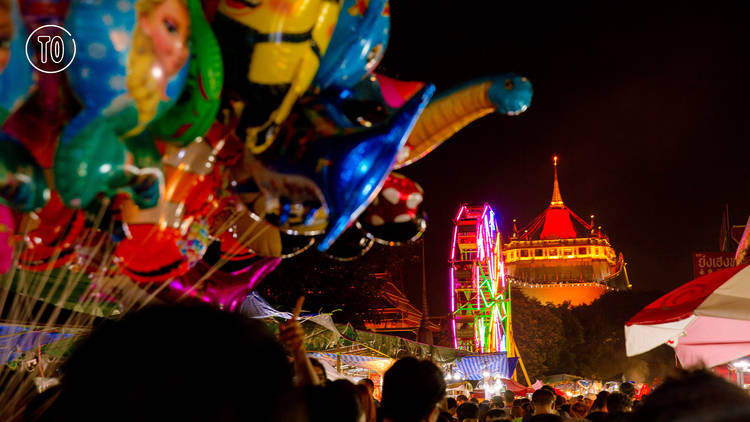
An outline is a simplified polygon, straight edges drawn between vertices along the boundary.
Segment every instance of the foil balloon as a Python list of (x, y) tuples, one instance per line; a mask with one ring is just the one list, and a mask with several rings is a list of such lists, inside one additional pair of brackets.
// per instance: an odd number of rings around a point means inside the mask
[(17, 6), (17, 0), (0, 0), (0, 125), (4, 122), (12, 111), (24, 101), (30, 93), (33, 83), (33, 69), (26, 57), (26, 44), (27, 34)]
[(376, 195), (393, 165), (397, 153), (403, 145), (419, 115), (434, 91), (434, 87), (428, 86), (421, 90), (383, 124), (364, 129), (340, 131), (313, 109), (301, 105), (300, 116), (307, 114), (305, 119), (317, 128), (309, 130), (299, 130), (293, 118), (280, 132), (280, 140), (274, 147), (255, 157), (249, 164), (255, 181), (272, 209), (278, 210), (276, 223), (283, 227), (291, 210), (295, 208), (311, 209), (306, 214), (305, 220), (316, 219), (319, 204), (327, 216), (326, 232), (318, 244), (318, 250), (325, 251), (342, 232), (353, 222)]
[(295, 103), (308, 88), (318, 68), (321, 55), (325, 53), (339, 13), (339, 2), (329, 0), (287, 0), (263, 1), (220, 0), (213, 24), (214, 31), (221, 46), (225, 72), (224, 107), (229, 111), (239, 110), (239, 123), (236, 129), (237, 135), (253, 153), (260, 153), (272, 144), (279, 126), (286, 119)]
[(0, 274), (6, 273), (11, 267), (13, 259), (13, 248), (12, 237), (14, 230), (14, 222), (12, 214), (9, 208), (3, 205), (0, 205)]
[(30, 211), (42, 207), (51, 196), (42, 170), (27, 149), (17, 141), (6, 134), (0, 132), (0, 202), (13, 208), (25, 211)]
[(269, 257), (288, 258), (300, 254), (312, 246), (315, 238), (301, 235), (290, 235), (262, 219), (255, 213), (249, 212), (242, 203), (234, 203), (216, 214), (214, 226), (223, 226), (223, 228), (215, 228), (213, 232), (221, 236), (231, 235), (236, 242), (260, 256)]
[(392, 172), (388, 177), (377, 197), (363, 213), (359, 220), (362, 226), (363, 230), (374, 236), (375, 240), (383, 244), (394, 245), (413, 241), (419, 238), (426, 229), (426, 222), (421, 207), (423, 200), (423, 189), (416, 183), (402, 175)]
[(209, 24), (203, 17), (200, 10), (191, 10), (191, 56), (186, 86), (176, 104), (150, 125), (149, 132), (156, 138), (184, 145), (205, 134), (211, 127), (219, 109), (223, 80), (223, 64), (219, 45)]
[[(233, 312), (241, 304), (248, 293), (253, 289), (271, 272), (277, 267), (281, 260), (277, 258), (261, 257), (233, 242), (230, 236), (212, 244), (203, 259), (192, 269), (183, 276), (170, 282), (167, 289), (161, 292), (159, 297), (168, 301), (174, 301), (189, 298), (193, 298)], [(205, 277), (209, 272), (211, 277)]]
[(324, 253), (328, 257), (339, 261), (346, 262), (354, 260), (366, 254), (375, 245), (375, 240), (372, 235), (364, 231), (359, 223), (355, 221), (355, 224), (344, 231)]
[[(6, 142), (8, 137), (18, 142), (10, 148), (16, 149), (19, 145), (28, 152), (21, 161), (24, 166), (35, 167), (40, 174), (53, 166), (53, 160), (58, 139), (64, 127), (79, 110), (80, 106), (72, 94), (68, 85), (65, 73), (44, 73), (40, 71), (34, 74), (34, 86), (29, 97), (10, 115), (3, 125), (3, 130), (7, 136), (0, 136), (0, 142)], [(29, 0), (19, 1), (15, 0), (11, 3), (20, 5), (20, 11), (27, 28), (36, 32), (35, 36), (49, 35), (50, 28), (42, 28), (43, 25), (61, 25), (69, 4), (69, 0)], [(29, 64), (26, 57), (37, 58), (44, 55), (42, 44), (29, 41), (27, 51), (20, 51), (19, 58)], [(37, 179), (26, 179), (25, 183), (28, 188), (40, 194), (46, 191), (49, 176)], [(31, 204), (10, 204), (15, 208), (26, 211), (42, 207), (48, 198), (37, 194), (38, 200)], [(12, 81), (13, 87), (23, 86), (26, 91), (29, 83), (22, 78)], [(63, 44), (66, 53), (71, 44)], [(4, 181), (0, 180), (0, 190), (3, 190)], [(46, 61), (48, 65), (54, 64), (54, 59)], [(37, 59), (35, 63), (45, 68)]]
[(217, 241), (211, 244), (209, 248), (208, 254), (204, 256), (204, 262), (212, 266), (218, 266), (218, 269), (224, 272), (237, 275), (248, 270), (251, 265), (258, 260), (258, 255), (244, 246), (235, 239), (235, 233), (230, 232), (226, 232), (218, 237)]
[(212, 241), (212, 236), (210, 232), (210, 227), (208, 223), (205, 219), (196, 219), (189, 227), (186, 233), (178, 243), (181, 252), (188, 264), (188, 268), (192, 268), (196, 263), (202, 259)]
[(19, 255), (19, 264), (22, 268), (34, 271), (44, 271), (65, 266), (76, 261), (77, 257), (75, 248), (76, 240), (84, 229), (85, 217), (83, 211), (69, 208), (64, 205), (57, 194), (53, 191), (50, 199), (45, 206), (35, 213), (26, 215), (19, 228), (26, 242), (26, 246)]
[(215, 151), (208, 143), (199, 139), (184, 148), (174, 148), (164, 156), (163, 162), (166, 181), (165, 192), (156, 207), (145, 209), (138, 208), (131, 200), (122, 206), (122, 217), (128, 228), (127, 238), (118, 243), (114, 253), (123, 273), (138, 282), (157, 282), (180, 276), (188, 271), (191, 265), (205, 249), (209, 241), (209, 224), (195, 220), (209, 218), (211, 212), (217, 208), (214, 199), (214, 193), (218, 186), (215, 164)]
[(390, 8), (387, 0), (345, 0), (340, 11), (336, 27), (327, 50), (322, 59), (313, 84), (317, 88), (322, 90), (335, 89), (339, 90), (353, 86), (374, 70), (383, 56), (389, 40), (390, 24)]
[(527, 78), (513, 74), (501, 74), (492, 77), (476, 79), (439, 95), (433, 99), (424, 111), (411, 134), (395, 168), (400, 168), (413, 163), (425, 156), (465, 126), (479, 118), (493, 112), (506, 115), (517, 115), (525, 111), (530, 105), (533, 92), (532, 86)]
[(174, 105), (186, 84), (190, 51), (191, 19), (204, 19), (198, 0), (124, 0), (107, 2), (92, 0), (73, 0), (65, 27), (76, 36), (79, 54), (67, 70), (71, 86), (85, 108), (65, 127), (56, 152), (54, 170), (55, 183), (65, 203), (75, 207), (86, 207), (99, 192), (111, 197), (120, 192), (128, 193), (138, 206), (154, 206), (158, 200), (160, 173), (158, 169), (142, 169), (135, 166), (123, 140), (140, 134), (152, 122)]
[(21, 12), (28, 28), (35, 29), (43, 25), (53, 24), (54, 25), (62, 25), (70, 5), (71, 0), (19, 0)]
[[(313, 181), (302, 176), (292, 175), (276, 172), (262, 166), (253, 155), (245, 154), (243, 162), (233, 167), (231, 172), (232, 184), (231, 190), (246, 207), (254, 221), (264, 221), (280, 228), (282, 232), (292, 235), (312, 236), (324, 233), (327, 226), (327, 212), (322, 206), (322, 194)], [(275, 185), (274, 196), (267, 197), (261, 190), (259, 184)], [(264, 224), (253, 228), (259, 231), (254, 236), (266, 237), (273, 236), (267, 233), (268, 228)]]

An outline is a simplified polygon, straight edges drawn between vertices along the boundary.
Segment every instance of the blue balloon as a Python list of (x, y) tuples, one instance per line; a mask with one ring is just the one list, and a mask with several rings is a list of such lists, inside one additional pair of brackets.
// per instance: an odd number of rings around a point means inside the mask
[(323, 89), (335, 88), (340, 89), (352, 87), (368, 74), (374, 70), (382, 57), (388, 44), (390, 28), (390, 11), (387, 0), (370, 0), (369, 4), (358, 0), (345, 0), (342, 7), (332, 38), (324, 55), (321, 59), (319, 69), (313, 82), (313, 86)]
[(0, 33), (0, 123), (4, 122), (8, 115), (27, 98), (33, 85), (33, 69), (26, 56), (26, 44), (27, 34), (15, 1), (11, 1), (9, 13), (0, 7), (0, 24), (9, 24), (11, 29), (9, 38)]

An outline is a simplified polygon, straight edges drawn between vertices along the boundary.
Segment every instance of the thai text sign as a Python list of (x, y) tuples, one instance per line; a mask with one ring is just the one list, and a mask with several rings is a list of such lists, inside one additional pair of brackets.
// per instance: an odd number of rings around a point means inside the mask
[(723, 269), (731, 267), (736, 265), (735, 262), (734, 252), (698, 252), (693, 254), (694, 276), (698, 277)]

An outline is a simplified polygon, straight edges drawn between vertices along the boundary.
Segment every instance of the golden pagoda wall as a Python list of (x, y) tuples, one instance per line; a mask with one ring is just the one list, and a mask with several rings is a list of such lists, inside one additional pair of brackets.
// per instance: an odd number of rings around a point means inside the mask
[(514, 292), (512, 294), (519, 290), (527, 297), (535, 299), (544, 304), (560, 305), (567, 301), (573, 306), (577, 306), (590, 304), (606, 292), (613, 289), (603, 284), (597, 283), (576, 283), (574, 284), (553, 284), (533, 285), (526, 287), (513, 288)]
[(608, 261), (600, 259), (596, 260), (590, 259), (569, 259), (565, 260), (546, 260), (522, 261), (510, 263), (506, 263), (506, 275), (526, 282), (541, 283), (573, 282), (580, 281), (602, 281), (608, 277), (613, 273), (613, 268)]

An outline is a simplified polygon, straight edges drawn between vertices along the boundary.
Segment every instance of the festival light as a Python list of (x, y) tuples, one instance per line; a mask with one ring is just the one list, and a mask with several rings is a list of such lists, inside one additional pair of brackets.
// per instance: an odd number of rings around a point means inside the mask
[(461, 206), (454, 223), (451, 257), (450, 282), (451, 295), (452, 329), (454, 340), (454, 348), (481, 353), (490, 353), (508, 350), (507, 342), (512, 341), (505, 334), (507, 321), (510, 314), (508, 285), (505, 280), (501, 238), (498, 229), (495, 211), (488, 205), (480, 206)]

